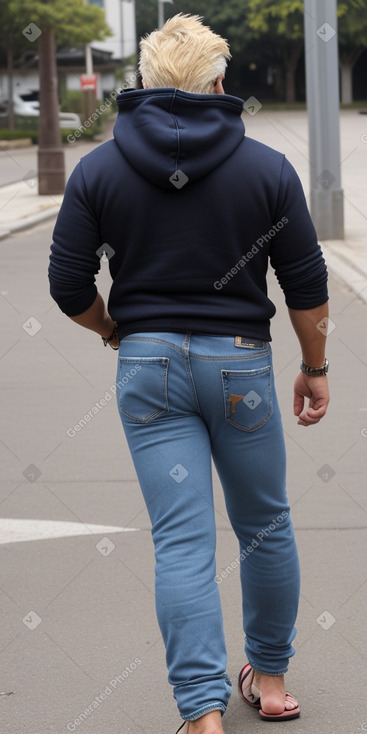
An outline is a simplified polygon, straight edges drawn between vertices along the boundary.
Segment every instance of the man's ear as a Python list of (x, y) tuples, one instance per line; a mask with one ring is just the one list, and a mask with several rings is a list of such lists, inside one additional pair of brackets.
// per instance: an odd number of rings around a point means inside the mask
[(217, 94), (225, 94), (225, 91), (222, 83), (224, 79), (224, 77), (225, 76), (221, 75), (219, 76), (218, 76), (214, 84), (214, 93)]
[(147, 84), (145, 82), (143, 78), (142, 81), (142, 85), (145, 90), (147, 88)]

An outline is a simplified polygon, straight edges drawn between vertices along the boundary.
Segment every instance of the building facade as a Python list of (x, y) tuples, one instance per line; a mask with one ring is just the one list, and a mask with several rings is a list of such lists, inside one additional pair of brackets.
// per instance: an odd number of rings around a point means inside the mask
[(103, 51), (112, 52), (112, 59), (126, 59), (137, 53), (137, 45), (135, 21), (135, 0), (89, 0), (89, 4), (96, 5), (104, 9), (107, 23), (114, 34), (104, 41), (92, 42), (92, 47)]
[[(135, 0), (89, 0), (89, 4), (98, 6), (104, 9), (107, 23), (113, 33), (104, 41), (92, 41), (89, 45), (92, 51), (93, 72), (97, 74), (97, 84), (96, 95), (98, 99), (102, 99), (122, 83), (126, 79), (130, 86), (138, 86), (135, 75), (137, 46), (135, 15)], [(87, 60), (84, 48), (67, 48), (57, 50), (57, 63), (59, 82), (68, 91), (81, 91), (81, 75), (87, 71)], [(19, 94), (39, 91), (38, 61), (36, 53), (33, 59), (28, 59), (26, 64), (14, 69), (14, 91)], [(8, 85), (7, 72), (4, 68), (0, 73), (0, 103), (8, 98)]]

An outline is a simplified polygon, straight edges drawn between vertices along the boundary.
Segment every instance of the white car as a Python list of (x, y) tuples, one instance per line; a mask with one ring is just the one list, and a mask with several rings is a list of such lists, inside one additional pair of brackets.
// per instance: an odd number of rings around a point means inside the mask
[[(32, 117), (39, 117), (40, 113), (39, 92), (37, 91), (26, 89), (28, 90), (18, 91), (13, 93), (14, 114), (18, 115)], [(60, 128), (67, 129), (75, 129), (81, 127), (81, 120), (78, 114), (74, 113), (69, 113), (59, 112), (59, 116)], [(0, 103), (0, 116), (7, 116), (8, 99)]]

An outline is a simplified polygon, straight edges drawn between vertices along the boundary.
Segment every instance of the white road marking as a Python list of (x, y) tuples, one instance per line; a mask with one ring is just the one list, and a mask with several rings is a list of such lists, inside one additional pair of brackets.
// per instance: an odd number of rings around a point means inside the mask
[(0, 544), (58, 538), (86, 535), (95, 535), (111, 533), (131, 532), (140, 530), (137, 528), (99, 525), (86, 523), (55, 521), (46, 520), (26, 519), (0, 518)]

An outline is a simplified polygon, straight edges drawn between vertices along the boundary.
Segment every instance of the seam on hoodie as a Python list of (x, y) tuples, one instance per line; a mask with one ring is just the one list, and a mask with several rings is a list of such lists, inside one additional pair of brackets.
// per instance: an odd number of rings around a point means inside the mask
[(91, 215), (95, 222), (97, 229), (98, 227), (99, 236), (102, 242), (101, 233), (101, 228), (100, 223), (97, 219), (95, 211), (95, 207), (92, 203), (90, 199), (89, 193), (84, 172), (84, 166), (83, 161), (81, 158), (79, 162), (83, 189), (84, 187), (85, 198), (88, 203), (88, 207)]
[(286, 156), (283, 153), (283, 158), (280, 170), (278, 185), (277, 197), (275, 207), (273, 214), (273, 221), (275, 221), (276, 217), (276, 213), (278, 212), (279, 208), (280, 191), (284, 169)]
[(172, 108), (176, 98), (177, 89), (175, 89), (171, 99), (170, 112), (174, 122), (176, 130), (176, 134), (177, 150), (175, 162), (175, 171), (179, 170), (178, 169), (178, 163), (180, 156), (180, 129), (178, 123), (178, 121), (172, 110)]

